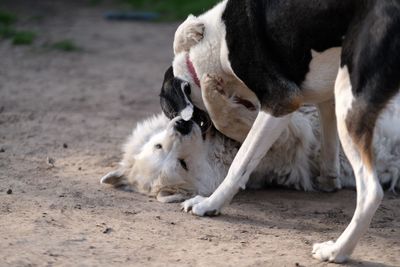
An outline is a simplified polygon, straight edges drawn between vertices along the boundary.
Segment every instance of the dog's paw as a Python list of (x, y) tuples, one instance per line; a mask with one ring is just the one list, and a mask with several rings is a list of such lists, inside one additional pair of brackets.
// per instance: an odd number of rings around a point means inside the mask
[(334, 192), (342, 188), (341, 185), (340, 179), (339, 178), (335, 176), (331, 176), (327, 175), (328, 176), (321, 175), (316, 178), (316, 189), (323, 192)]
[(216, 97), (220, 95), (225, 96), (226, 94), (224, 90), (225, 84), (225, 82), (222, 77), (212, 74), (204, 74), (201, 80), (201, 87), (204, 91), (203, 93), (211, 97)]
[(348, 259), (348, 255), (346, 255), (342, 253), (340, 253), (340, 250), (337, 245), (334, 241), (329, 241), (321, 243), (317, 243), (313, 245), (312, 256), (317, 259), (321, 261), (326, 261), (338, 263), (342, 263), (346, 261)]
[(198, 43), (203, 39), (204, 35), (205, 27), (204, 23), (198, 21), (194, 21), (187, 24), (184, 30), (184, 35), (188, 43), (189, 42), (193, 42), (191, 43), (196, 44)]
[(189, 212), (191, 211), (193, 206), (197, 204), (206, 199), (207, 198), (199, 195), (196, 195), (198, 196), (192, 198), (185, 201), (181, 204), (182, 210), (185, 212)]
[(190, 212), (195, 215), (200, 216), (216, 216), (220, 214), (219, 208), (213, 208), (209, 200), (209, 198), (200, 196), (197, 196), (193, 198), (186, 201), (182, 203), (182, 207), (183, 211), (188, 212)]
[(204, 23), (199, 21), (196, 17), (190, 16), (186, 21), (179, 26), (177, 30), (175, 35), (174, 46), (175, 53), (178, 53), (182, 51), (189, 51), (191, 47), (199, 43), (203, 39), (204, 35), (205, 27)]

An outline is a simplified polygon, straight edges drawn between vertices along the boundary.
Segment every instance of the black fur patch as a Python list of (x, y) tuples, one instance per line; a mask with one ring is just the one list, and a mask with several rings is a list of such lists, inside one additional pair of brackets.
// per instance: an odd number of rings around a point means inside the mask
[[(178, 116), (182, 110), (186, 107), (186, 103), (184, 95), (182, 91), (182, 83), (187, 83), (185, 90), (186, 97), (191, 101), (190, 95), (191, 91), (190, 84), (178, 78), (174, 77), (173, 73), (173, 69), (171, 65), (165, 73), (160, 95), (160, 102), (163, 113), (170, 119), (172, 119)], [(212, 127), (212, 123), (210, 118), (207, 113), (203, 111), (196, 107), (194, 107), (194, 111), (193, 115), (192, 120), (198, 124), (202, 130), (203, 133), (210, 129)]]
[[(190, 85), (186, 82), (174, 77), (173, 70), (172, 66), (167, 69), (165, 73), (160, 95), (160, 101), (161, 107), (165, 115), (170, 119), (172, 119), (179, 115), (179, 113), (187, 106), (184, 95), (182, 91), (182, 84), (187, 83), (190, 88)], [(190, 99), (190, 96), (187, 97)]]
[(400, 1), (390, 0), (384, 1), (367, 1), (366, 5), (360, 6), (358, 12), (353, 21), (343, 45), (341, 66), (348, 66), (352, 86), (353, 94), (357, 97), (362, 97), (364, 102), (375, 109), (380, 110), (385, 106), (387, 102), (398, 90), (400, 86)]
[(226, 27), (226, 39), (229, 52), (229, 59), (234, 72), (257, 96), (261, 103), (261, 108), (268, 111), (277, 116), (292, 112), (301, 93), (299, 86), (309, 70), (309, 64), (311, 60), (311, 49), (318, 51), (341, 45), (342, 39), (354, 14), (356, 0), (339, 1), (335, 0), (229, 0), (222, 17)]

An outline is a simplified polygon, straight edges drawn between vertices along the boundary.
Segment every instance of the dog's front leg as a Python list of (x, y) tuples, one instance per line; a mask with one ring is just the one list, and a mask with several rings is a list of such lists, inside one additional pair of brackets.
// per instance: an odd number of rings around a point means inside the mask
[(198, 43), (203, 39), (205, 27), (203, 22), (199, 21), (196, 16), (190, 15), (178, 28), (175, 33), (174, 41), (173, 46), (175, 55), (181, 52), (190, 50), (190, 48)]
[(200, 216), (206, 215), (210, 216), (219, 214), (220, 211), (224, 204), (229, 203), (240, 188), (244, 189), (250, 175), (262, 158), (277, 139), (288, 124), (291, 115), (287, 115), (283, 117), (275, 117), (264, 111), (260, 111), (249, 133), (236, 156), (230, 168), (226, 178), (213, 194), (209, 198), (199, 197), (188, 200), (183, 203), (183, 208), (186, 212), (190, 211), (194, 214)]
[(321, 130), (321, 152), (320, 175), (317, 179), (317, 188), (323, 191), (331, 192), (341, 188), (339, 177), (340, 172), (339, 153), (339, 139), (337, 131), (336, 119), (335, 110), (334, 100), (331, 100), (318, 104), (318, 109), (320, 118)]
[(257, 115), (257, 111), (254, 109), (249, 109), (242, 105), (235, 103), (226, 90), (226, 83), (222, 78), (216, 75), (205, 74), (201, 80), (202, 95), (203, 101), (214, 125), (219, 131), (230, 138), (242, 143), (245, 139), (251, 128)]

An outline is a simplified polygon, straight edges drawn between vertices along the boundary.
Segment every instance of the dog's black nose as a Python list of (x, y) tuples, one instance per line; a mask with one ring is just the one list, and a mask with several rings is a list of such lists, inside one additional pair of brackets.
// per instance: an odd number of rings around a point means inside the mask
[(183, 135), (186, 135), (190, 133), (193, 127), (193, 122), (191, 121), (177, 120), (179, 121), (176, 121), (174, 126), (175, 130), (176, 130)]

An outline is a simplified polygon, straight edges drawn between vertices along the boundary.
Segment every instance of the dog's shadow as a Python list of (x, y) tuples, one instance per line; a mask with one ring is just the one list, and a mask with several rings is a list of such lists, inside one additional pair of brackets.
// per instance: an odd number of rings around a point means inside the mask
[[(316, 232), (342, 231), (350, 222), (354, 212), (356, 204), (356, 192), (353, 190), (341, 190), (335, 193), (305, 192), (275, 187), (263, 190), (247, 190), (239, 193), (231, 204), (225, 209), (230, 212), (223, 212), (222, 216), (215, 218), (234, 224), (249, 224), (265, 228), (271, 228), (276, 226), (281, 229), (291, 229)], [(396, 207), (386, 202), (394, 198), (391, 194), (387, 194), (371, 225), (374, 228), (391, 228), (393, 229), (397, 227)]]
[(234, 224), (248, 224), (263, 228), (295, 229), (296, 230), (317, 232), (322, 231), (327, 231), (336, 228), (342, 228), (350, 222), (355, 207), (356, 199), (356, 195), (355, 191), (349, 190), (343, 190), (339, 192), (331, 194), (315, 192), (302, 192), (294, 190), (278, 188), (271, 188), (263, 190), (247, 190), (239, 193), (231, 204), (224, 209), (228, 212), (223, 212), (222, 216), (215, 218)]
[[(356, 192), (352, 190), (344, 190), (334, 193), (324, 193), (312, 192), (308, 193), (279, 188), (273, 188), (265, 190), (247, 190), (238, 194), (231, 205), (224, 210), (221, 216), (216, 217), (212, 220), (218, 220), (225, 223), (239, 225), (244, 228), (255, 229), (261, 232), (268, 234), (283, 230), (296, 231), (301, 236), (298, 238), (306, 240), (310, 244), (320, 241), (321, 234), (327, 238), (331, 239), (337, 237), (345, 228), (351, 220), (355, 208), (356, 200)], [(373, 228), (380, 229), (386, 228), (386, 234), (372, 230), (373, 234), (386, 238), (394, 241), (397, 237), (389, 234), (390, 230), (397, 227), (397, 219), (393, 220), (385, 220), (389, 212), (393, 216), (390, 205), (385, 205), (384, 199), (384, 208), (378, 211), (376, 217), (372, 223)], [(374, 266), (388, 267), (393, 266), (376, 262), (359, 260), (355, 259), (347, 262), (345, 266)]]

